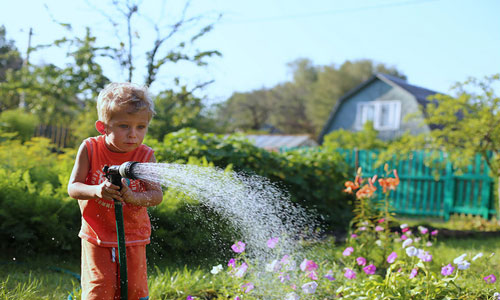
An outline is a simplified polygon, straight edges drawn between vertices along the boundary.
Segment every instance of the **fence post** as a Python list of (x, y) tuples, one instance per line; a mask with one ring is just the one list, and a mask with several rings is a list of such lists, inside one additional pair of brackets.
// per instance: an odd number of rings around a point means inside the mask
[(452, 164), (448, 161), (446, 164), (446, 175), (444, 179), (444, 208), (443, 206), (444, 212), (444, 220), (447, 221), (449, 220), (451, 209), (453, 205), (454, 195), (454, 180)]

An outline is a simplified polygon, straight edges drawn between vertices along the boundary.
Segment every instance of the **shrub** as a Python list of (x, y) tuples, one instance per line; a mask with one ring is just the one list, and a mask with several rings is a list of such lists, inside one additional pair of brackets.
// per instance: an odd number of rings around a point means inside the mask
[(317, 212), (321, 217), (323, 222), (330, 229), (337, 227), (345, 227), (350, 219), (350, 197), (341, 192), (344, 183), (350, 170), (338, 153), (331, 151), (318, 151), (296, 150), (281, 154), (264, 150), (255, 146), (243, 137), (238, 135), (226, 136), (211, 134), (202, 134), (192, 129), (184, 129), (165, 136), (163, 142), (148, 140), (147, 143), (155, 149), (157, 160), (161, 162), (178, 163), (186, 163), (190, 157), (205, 158), (217, 167), (224, 168), (231, 166), (235, 171), (250, 174), (256, 174), (268, 178), (279, 187), (289, 193), (292, 201)]

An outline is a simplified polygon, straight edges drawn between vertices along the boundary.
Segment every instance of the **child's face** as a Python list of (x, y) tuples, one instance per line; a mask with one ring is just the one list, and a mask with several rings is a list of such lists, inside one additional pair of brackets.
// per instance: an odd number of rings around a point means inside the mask
[(112, 118), (106, 126), (106, 144), (109, 149), (114, 152), (129, 152), (134, 150), (141, 145), (146, 134), (149, 123), (149, 114), (147, 110), (143, 110), (135, 113), (130, 113), (125, 109), (119, 110), (121, 111), (114, 112)]

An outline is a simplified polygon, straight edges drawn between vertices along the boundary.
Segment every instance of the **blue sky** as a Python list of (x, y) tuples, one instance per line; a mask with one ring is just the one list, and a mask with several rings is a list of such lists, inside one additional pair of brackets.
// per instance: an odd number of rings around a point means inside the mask
[[(316, 65), (340, 65), (347, 60), (369, 59), (395, 67), (407, 75), (410, 83), (445, 93), (455, 82), (466, 80), (469, 76), (481, 77), (500, 72), (500, 1), (489, 0), (268, 0), (238, 1), (234, 0), (193, 0), (189, 12), (206, 15), (208, 20), (222, 12), (222, 19), (216, 23), (214, 30), (200, 40), (197, 45), (201, 49), (218, 49), (223, 57), (212, 59), (207, 67), (195, 68), (184, 65), (170, 68), (162, 74), (154, 89), (158, 90), (169, 86), (171, 77), (180, 76), (183, 81), (192, 85), (206, 80), (215, 79), (213, 83), (201, 93), (210, 101), (223, 101), (235, 91), (242, 92), (272, 86), (291, 79), (287, 63), (299, 58), (309, 58)], [(25, 51), (29, 27), (34, 28), (33, 44), (47, 43), (68, 34), (53, 22), (52, 18), (73, 24), (74, 34), (83, 34), (84, 26), (90, 26), (103, 45), (112, 39), (106, 19), (94, 10), (83, 0), (66, 1), (60, 0), (33, 1), (25, 0), (9, 1), (1, 0), (0, 23), (6, 26), (9, 39), (14, 39), (20, 51)], [(166, 1), (167, 7), (162, 11), (161, 1), (144, 0), (141, 8), (144, 13), (156, 19), (160, 17), (160, 11), (174, 14), (180, 7), (170, 7), (185, 1)], [(64, 63), (62, 52), (47, 49), (32, 56), (32, 63), (43, 62)], [(144, 23), (138, 27), (141, 38), (137, 53), (141, 53), (140, 46), (146, 49), (154, 33), (148, 25)], [(125, 78), (116, 66), (108, 61), (103, 63), (106, 73), (113, 81), (121, 81)], [(142, 79), (138, 72), (137, 83)], [(100, 2), (87, 0), (91, 3)]]

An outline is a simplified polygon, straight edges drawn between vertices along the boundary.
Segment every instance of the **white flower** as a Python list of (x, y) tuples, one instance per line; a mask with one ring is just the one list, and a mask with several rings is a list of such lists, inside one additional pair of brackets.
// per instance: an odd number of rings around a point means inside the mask
[(211, 271), (210, 272), (215, 275), (216, 274), (218, 274), (221, 270), (222, 272), (222, 268), (223, 268), (221, 264), (218, 265), (213, 267)]
[(406, 254), (411, 257), (414, 256), (416, 256), (418, 252), (418, 249), (413, 246), (411, 246), (406, 249)]
[(410, 238), (407, 239), (403, 242), (402, 247), (405, 248), (413, 243), (413, 240)]
[(380, 240), (376, 240), (375, 243), (377, 246), (382, 247), (382, 241)]
[(483, 255), (483, 253), (481, 252), (479, 253), (472, 258), (472, 261), (476, 261), (475, 260), (482, 257)]
[(458, 269), (461, 270), (465, 270), (469, 268), (470, 267), (470, 263), (465, 260), (464, 260), (458, 264)]
[(493, 296), (494, 298), (492, 299), (496, 300), (500, 300), (500, 293), (496, 292), (493, 294)]
[(427, 247), (431, 247), (433, 245), (432, 242), (428, 241), (426, 244)]
[(286, 295), (284, 300), (299, 300), (300, 298), (296, 293), (292, 292), (290, 293), (289, 293)]
[(276, 272), (280, 270), (281, 266), (278, 260), (273, 260), (271, 263), (267, 264), (266, 263), (266, 268), (265, 268), (267, 272)]
[(314, 294), (318, 285), (316, 282), (312, 281), (312, 282), (307, 283), (303, 285), (302, 284), (302, 289), (305, 294)]
[(401, 223), (400, 228), (403, 229), (408, 227), (408, 224), (402, 224)]
[(464, 259), (466, 256), (465, 252), (463, 255), (462, 253), (462, 255), (458, 257), (453, 260), (453, 263), (459, 265), (457, 264), (461, 264), (464, 260)]

